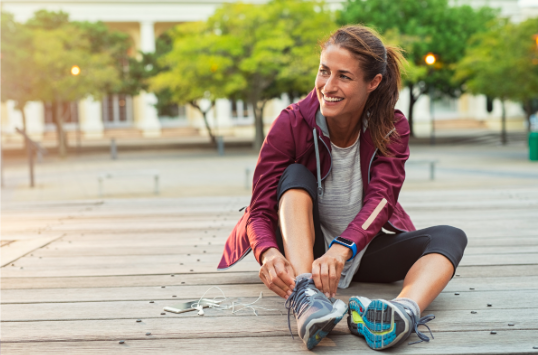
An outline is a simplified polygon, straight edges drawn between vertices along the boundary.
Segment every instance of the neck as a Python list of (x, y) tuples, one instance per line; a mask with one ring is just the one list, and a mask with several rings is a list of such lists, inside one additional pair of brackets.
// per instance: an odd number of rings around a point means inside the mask
[(329, 131), (330, 139), (332, 143), (339, 147), (345, 148), (350, 146), (355, 143), (359, 134), (360, 134), (361, 124), (360, 120), (362, 116), (362, 110), (360, 110), (361, 114), (350, 117), (339, 116), (333, 117), (326, 117), (327, 124)]

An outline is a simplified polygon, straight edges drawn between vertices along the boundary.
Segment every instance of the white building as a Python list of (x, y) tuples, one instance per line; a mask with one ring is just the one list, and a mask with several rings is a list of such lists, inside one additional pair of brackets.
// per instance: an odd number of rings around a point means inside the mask
[[(207, 19), (224, 0), (161, 0), (157, 2), (144, 0), (3, 0), (1, 4), (2, 10), (12, 13), (18, 22), (25, 22), (38, 10), (63, 11), (69, 14), (71, 20), (86, 21), (103, 21), (112, 29), (119, 30), (129, 34), (140, 51), (147, 52), (155, 51), (155, 39), (168, 29), (179, 23)], [(74, 131), (78, 122), (83, 139), (102, 139), (110, 136), (110, 131), (118, 132), (123, 129), (128, 135), (134, 133), (147, 137), (171, 136), (165, 132), (183, 130), (182, 134), (195, 132), (194, 128), (205, 134), (201, 117), (194, 109), (187, 107), (178, 109), (178, 117), (159, 117), (153, 105), (156, 101), (155, 95), (145, 92), (136, 97), (126, 97), (110, 96), (99, 102), (89, 98), (72, 105), (70, 122), (66, 126), (66, 130)], [(500, 116), (500, 104), (495, 101), (493, 112), (487, 113), (485, 97), (465, 95), (458, 100), (446, 99), (434, 104), (435, 120), (473, 120), (487, 126), (495, 126)], [(253, 118), (252, 109), (241, 102), (233, 102), (223, 99), (217, 101), (216, 108), (209, 113), (210, 122), (222, 135), (253, 137)], [(538, 0), (451, 0), (453, 4), (487, 5), (500, 8), (503, 15), (511, 17), (516, 22), (528, 16), (538, 15)], [(40, 140), (53, 137), (55, 133), (50, 116), (50, 108), (38, 101), (27, 104), (26, 111), (28, 131), (33, 138)], [(9, 142), (20, 140), (15, 133), (15, 127), (22, 127), (21, 113), (14, 109), (14, 102), (2, 103), (2, 141)], [(429, 134), (430, 128), (429, 98), (424, 94), (415, 105), (416, 134)], [(284, 96), (279, 100), (275, 100), (265, 109), (265, 120), (268, 125), (290, 101)], [(519, 105), (509, 104), (507, 108), (511, 126), (522, 128), (524, 115)], [(405, 89), (397, 106), (406, 113), (408, 109), (408, 94)], [(341, 6), (342, 0), (328, 0), (329, 5), (335, 9)], [(252, 0), (260, 3), (265, 0)]]

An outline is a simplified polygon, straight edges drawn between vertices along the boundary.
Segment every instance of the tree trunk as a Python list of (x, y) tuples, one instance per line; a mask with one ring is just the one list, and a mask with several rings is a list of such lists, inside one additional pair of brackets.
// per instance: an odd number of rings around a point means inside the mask
[(531, 129), (531, 125), (530, 118), (532, 114), (532, 102), (531, 100), (527, 100), (523, 105), (526, 116), (527, 124), (527, 133), (530, 133)]
[(413, 91), (414, 87), (413, 83), (408, 86), (409, 90), (409, 105), (408, 120), (410, 128), (410, 135), (411, 137), (415, 137), (414, 126), (414, 119), (413, 114), (414, 110), (414, 106), (417, 100), (418, 99), (414, 97)]
[(250, 102), (254, 109), (255, 127), (255, 138), (253, 144), (253, 149), (258, 152), (261, 148), (265, 137), (264, 133), (263, 114), (264, 110), (267, 99), (262, 102), (256, 101)]
[(506, 146), (507, 142), (506, 121), (506, 115), (505, 102), (504, 98), (501, 98), (502, 115), (501, 120), (501, 143)]
[(211, 109), (215, 106), (215, 101), (211, 101), (211, 106), (206, 111), (202, 110), (200, 106), (194, 101), (190, 102), (190, 105), (194, 107), (202, 114), (204, 123), (210, 137), (211, 144), (216, 147), (217, 144), (216, 139), (212, 131), (207, 119), (207, 115)]
[[(17, 103), (17, 109), (21, 112), (23, 128), (23, 132), (27, 134), (27, 121), (25, 113), (25, 107), (26, 103), (25, 102), (23, 103)], [(27, 142), (25, 138), (23, 141), (24, 142), (24, 146), (23, 147), (25, 151), (28, 149)]]
[(60, 157), (64, 158), (67, 154), (67, 147), (65, 133), (63, 127), (64, 114), (62, 108), (61, 102), (55, 102), (54, 106), (55, 106), (56, 115), (55, 120), (57, 130), (58, 144), (58, 153)]

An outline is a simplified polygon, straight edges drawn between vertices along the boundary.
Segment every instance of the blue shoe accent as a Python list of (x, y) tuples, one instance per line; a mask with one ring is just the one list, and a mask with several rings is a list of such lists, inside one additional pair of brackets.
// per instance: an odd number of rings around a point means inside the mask
[[(349, 304), (348, 326), (352, 334), (364, 337), (367, 343), (372, 349), (379, 350), (398, 345), (406, 340), (414, 329), (421, 341), (429, 341), (428, 337), (420, 332), (417, 327), (420, 325), (426, 325), (425, 323), (435, 318), (433, 315), (426, 316), (417, 321), (412, 312), (399, 303), (379, 299), (371, 301), (366, 308), (360, 297), (351, 297)], [(363, 297), (362, 300), (369, 300)]]

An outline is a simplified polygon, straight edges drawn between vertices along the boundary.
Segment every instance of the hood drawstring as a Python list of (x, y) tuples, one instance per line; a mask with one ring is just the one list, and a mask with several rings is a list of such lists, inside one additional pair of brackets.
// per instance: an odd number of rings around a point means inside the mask
[(322, 197), (323, 195), (323, 189), (321, 181), (321, 177), (320, 158), (319, 153), (318, 140), (317, 129), (315, 128), (313, 129), (314, 141), (315, 148), (316, 166), (317, 173), (318, 193), (318, 197)]

